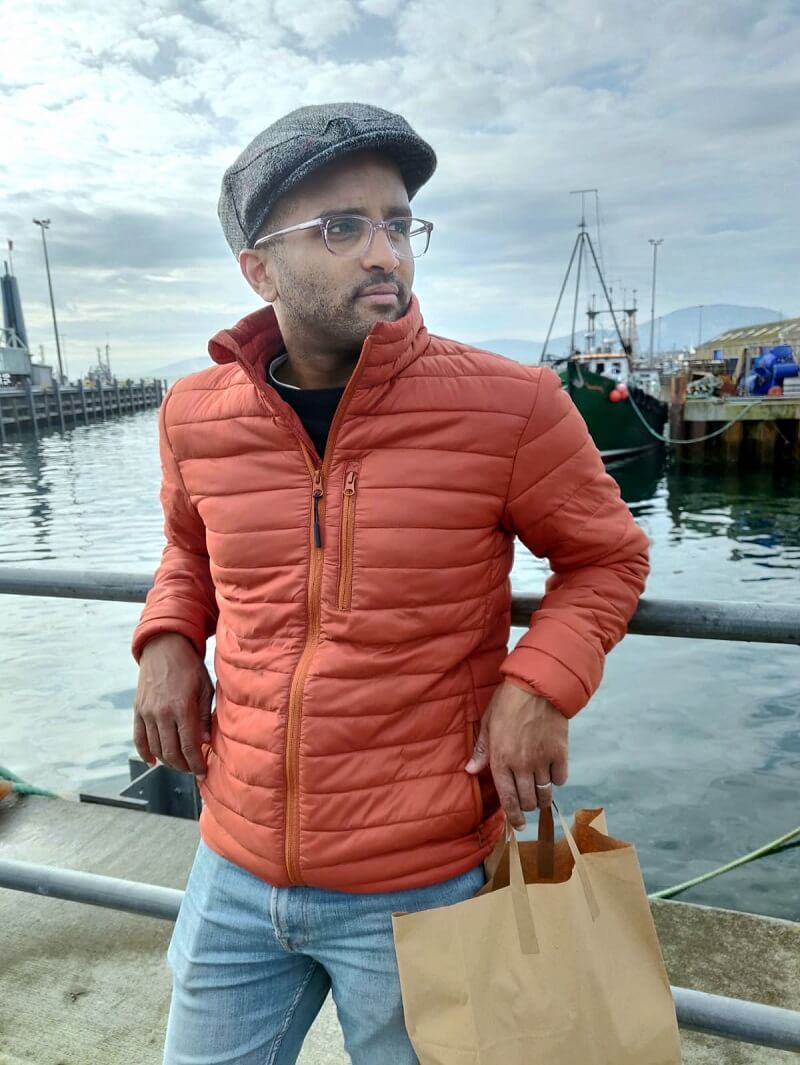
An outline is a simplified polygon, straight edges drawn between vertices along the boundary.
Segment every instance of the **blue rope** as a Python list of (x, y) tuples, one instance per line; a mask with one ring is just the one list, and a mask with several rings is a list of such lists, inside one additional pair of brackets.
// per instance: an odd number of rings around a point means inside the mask
[(58, 798), (57, 793), (47, 789), (37, 787), (26, 782), (6, 768), (0, 765), (0, 779), (10, 780), (14, 786), (12, 790), (18, 794), (28, 794), (46, 796), (44, 797)]

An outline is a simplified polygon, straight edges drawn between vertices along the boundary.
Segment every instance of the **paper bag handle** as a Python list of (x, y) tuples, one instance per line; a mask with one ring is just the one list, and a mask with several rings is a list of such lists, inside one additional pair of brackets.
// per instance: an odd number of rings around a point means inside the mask
[[(509, 881), (512, 901), (520, 946), (524, 954), (537, 954), (540, 950), (530, 900), (524, 878), (516, 833), (507, 820), (505, 826), (505, 839), (509, 849)], [(596, 920), (599, 914), (599, 909), (584, 862), (573, 836), (554, 800), (552, 805), (558, 816), (560, 825), (573, 857), (575, 869), (579, 877), (592, 920)], [(542, 827), (540, 810), (540, 832)]]

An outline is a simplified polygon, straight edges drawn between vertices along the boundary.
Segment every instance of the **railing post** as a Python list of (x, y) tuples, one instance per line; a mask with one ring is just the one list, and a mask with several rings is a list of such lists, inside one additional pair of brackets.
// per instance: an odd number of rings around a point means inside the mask
[(65, 433), (65, 423), (63, 405), (60, 382), (54, 378), (53, 383), (54, 394), (56, 402), (56, 407), (60, 425), (61, 432)]
[(36, 407), (32, 384), (30, 378), (26, 378), (24, 382), (24, 386), (27, 396), (29, 409), (31, 420), (31, 425), (35, 439), (39, 441), (39, 434)]

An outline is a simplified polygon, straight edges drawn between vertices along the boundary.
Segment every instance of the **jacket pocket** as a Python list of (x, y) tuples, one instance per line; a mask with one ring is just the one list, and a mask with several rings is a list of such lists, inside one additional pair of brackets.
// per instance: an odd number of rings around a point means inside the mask
[[(468, 658), (466, 663), (469, 675), (470, 685), (470, 697), (466, 712), (466, 740), (468, 757), (472, 756), (480, 733), (482, 720), (472, 660)], [(479, 830), (484, 820), (485, 814), (485, 808), (481, 776), (490, 772), (489, 767), (480, 774), (469, 774), (475, 810), (476, 826)]]
[(358, 468), (351, 468), (346, 471), (344, 483), (339, 540), (339, 574), (337, 604), (339, 609), (346, 610), (350, 608), (352, 596), (354, 531), (358, 480)]
[[(475, 808), (476, 828), (482, 824), (484, 817), (484, 808), (481, 784), (478, 774), (468, 774), (472, 790), (473, 802)], [(467, 743), (468, 758), (472, 755), (480, 730), (481, 722), (477, 720), (466, 721)]]

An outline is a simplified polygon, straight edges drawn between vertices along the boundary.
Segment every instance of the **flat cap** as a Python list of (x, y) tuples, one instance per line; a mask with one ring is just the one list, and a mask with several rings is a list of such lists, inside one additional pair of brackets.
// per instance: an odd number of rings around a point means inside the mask
[(285, 115), (256, 136), (224, 174), (218, 212), (225, 236), (234, 254), (252, 245), (270, 211), (280, 198), (309, 174), (335, 159), (353, 151), (372, 150), (385, 153), (398, 164), (410, 199), (433, 174), (437, 161), (432, 147), (419, 136), (402, 116), (368, 104), (344, 102), (302, 107)]

